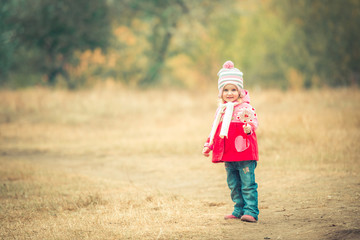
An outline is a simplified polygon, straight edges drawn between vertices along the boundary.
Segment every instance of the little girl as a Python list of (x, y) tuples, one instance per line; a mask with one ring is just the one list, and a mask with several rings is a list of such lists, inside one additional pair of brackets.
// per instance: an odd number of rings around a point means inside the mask
[(253, 222), (257, 221), (259, 212), (258, 207), (258, 201), (257, 184), (255, 181), (255, 175), (254, 171), (257, 165), (258, 157), (258, 153), (257, 138), (255, 132), (258, 125), (255, 109), (250, 106), (249, 92), (243, 89), (243, 73), (238, 70), (230, 60), (224, 63), (223, 67), (218, 73), (219, 78), (218, 80), (219, 98), (223, 101), (219, 105), (210, 135), (205, 144), (203, 150), (203, 155), (207, 157), (212, 149), (212, 163), (225, 162), (225, 166), (227, 174), (227, 182), (231, 192), (231, 196), (232, 200), (235, 204), (233, 213), (225, 216), (225, 219), (241, 219), (242, 221)]

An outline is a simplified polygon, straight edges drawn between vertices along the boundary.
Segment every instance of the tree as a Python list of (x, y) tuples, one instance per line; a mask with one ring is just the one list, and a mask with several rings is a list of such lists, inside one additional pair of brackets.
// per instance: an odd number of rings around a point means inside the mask
[(10, 66), (12, 62), (12, 55), (14, 51), (15, 47), (15, 43), (11, 41), (11, 39), (14, 33), (12, 29), (13, 26), (7, 22), (5, 21), (9, 18), (10, 14), (9, 10), (11, 6), (11, 1), (9, 0), (0, 0), (0, 84), (2, 84), (5, 79), (10, 68)]
[(313, 84), (313, 79), (319, 77), (326, 84), (333, 86), (356, 84), (360, 84), (360, 33), (357, 28), (360, 22), (360, 2), (356, 0), (346, 0), (342, 1), (330, 0), (313, 0), (293, 1), (284, 0), (282, 1), (277, 1), (275, 5), (280, 11), (284, 20), (290, 24), (294, 25), (296, 30), (292, 40), (288, 46), (290, 53), (287, 58), (288, 62), (305, 75), (305, 87), (311, 87)]
[[(189, 12), (189, 10), (184, 0), (133, 0), (127, 1), (114, 2), (117, 12), (119, 25), (126, 25), (131, 27), (132, 20), (136, 18), (147, 23), (151, 31), (145, 36), (150, 47), (143, 54), (148, 58), (146, 69), (143, 70), (145, 74), (142, 77), (138, 83), (143, 86), (156, 85), (159, 81), (159, 75), (164, 66), (167, 56), (172, 37), (174, 36), (178, 23), (183, 16)], [(145, 34), (142, 32), (137, 34), (137, 36)], [(135, 28), (133, 32), (137, 32)]]
[(87, 49), (93, 49), (97, 48), (106, 49), (111, 35), (111, 27), (110, 20), (108, 16), (108, 7), (105, 0), (58, 0), (54, 1), (44, 0), (33, 1), (19, 0), (12, 0), (11, 13), (5, 21), (14, 27), (14, 32), (13, 41), (18, 42), (19, 46), (23, 46), (29, 50), (33, 49), (37, 49), (42, 57), (42, 61), (36, 64), (37, 70), (45, 74), (50, 85), (55, 85), (58, 74), (63, 76), (70, 88), (75, 86), (73, 85), (66, 70), (66, 64), (75, 64), (74, 52), (79, 51), (83, 51)]
[[(172, 41), (175, 37), (179, 37), (178, 33), (180, 26), (185, 22), (186, 27), (192, 30), (195, 23), (205, 24), (208, 17), (217, 13), (219, 9), (231, 7), (231, 2), (227, 0), (220, 2), (205, 0), (194, 1), (190, 0), (123, 0), (121, 1), (112, 1), (113, 16), (117, 17), (118, 25), (125, 25), (132, 29), (135, 35), (139, 38), (146, 38), (147, 46), (143, 53), (146, 58), (147, 65), (142, 69), (143, 74), (138, 83), (142, 86), (146, 86), (159, 84), (161, 77), (163, 71), (169, 58), (176, 55), (180, 52), (191, 54), (188, 49), (173, 48)], [(138, 31), (132, 24), (135, 19), (147, 24), (149, 31)], [(190, 41), (187, 41), (187, 47), (191, 45)]]

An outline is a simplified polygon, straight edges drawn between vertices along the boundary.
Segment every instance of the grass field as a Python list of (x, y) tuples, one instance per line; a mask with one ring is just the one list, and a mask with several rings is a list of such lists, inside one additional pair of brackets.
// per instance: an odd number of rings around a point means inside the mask
[(292, 92), (283, 92), (276, 90), (250, 90), (253, 105), (257, 110), (260, 125), (258, 131), (260, 161), (256, 170), (256, 176), (259, 187), (259, 222), (254, 224), (234, 220), (226, 221), (222, 216), (231, 213), (233, 204), (227, 187), (224, 166), (220, 164), (212, 164), (210, 159), (201, 155), (202, 147), (210, 130), (217, 103), (216, 90), (191, 92), (175, 90), (158, 90), (138, 91), (112, 86), (74, 92), (36, 88), (18, 91), (0, 90), (0, 239), (360, 239), (360, 89), (330, 89)]

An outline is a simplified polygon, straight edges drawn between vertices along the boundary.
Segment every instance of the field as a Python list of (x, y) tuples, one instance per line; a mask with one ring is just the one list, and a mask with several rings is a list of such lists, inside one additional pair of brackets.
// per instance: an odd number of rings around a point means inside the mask
[(92, 90), (83, 90), (74, 92), (36, 88), (17, 91), (0, 90), (0, 239), (360, 239), (360, 91), (356, 89), (332, 89), (286, 92), (275, 90), (250, 90), (253, 105), (257, 111), (260, 125), (258, 131), (260, 161), (256, 170), (256, 176), (259, 187), (259, 222), (254, 224), (233, 220), (224, 220), (223, 215), (231, 213), (233, 204), (226, 183), (224, 164), (213, 164), (210, 159), (201, 156), (202, 146), (210, 130), (217, 103), (216, 89), (198, 91), (162, 90), (140, 91), (105, 85)]

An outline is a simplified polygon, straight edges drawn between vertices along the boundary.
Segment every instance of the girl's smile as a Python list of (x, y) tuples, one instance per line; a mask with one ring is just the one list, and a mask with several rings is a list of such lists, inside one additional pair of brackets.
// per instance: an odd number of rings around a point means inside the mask
[(224, 88), (222, 94), (222, 99), (226, 102), (232, 102), (237, 101), (240, 95), (236, 86), (232, 84), (227, 84)]

